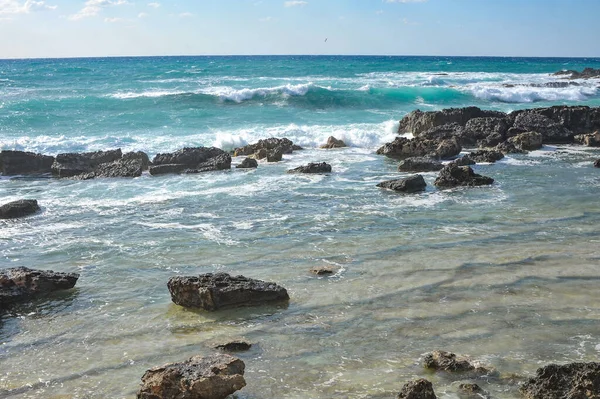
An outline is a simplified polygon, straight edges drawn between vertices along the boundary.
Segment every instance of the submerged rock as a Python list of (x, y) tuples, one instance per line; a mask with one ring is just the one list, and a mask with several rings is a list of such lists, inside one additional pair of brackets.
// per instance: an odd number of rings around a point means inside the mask
[(61, 178), (72, 177), (93, 172), (93, 170), (101, 164), (114, 162), (122, 158), (122, 153), (120, 148), (115, 150), (103, 151), (84, 153), (65, 153), (57, 155), (52, 166), (52, 172), (54, 176)]
[(437, 187), (444, 188), (449, 188), (459, 186), (474, 186), (489, 185), (493, 184), (494, 179), (474, 173), (473, 169), (468, 166), (458, 166), (452, 163), (450, 163), (443, 168), (440, 172), (440, 174), (434, 183)]
[(407, 383), (402, 387), (401, 392), (397, 395), (397, 399), (437, 399), (431, 382), (425, 379), (419, 379)]
[(177, 276), (169, 279), (168, 286), (173, 302), (184, 307), (202, 308), (209, 311), (213, 311), (225, 308), (261, 305), (272, 302), (290, 300), (286, 289), (274, 283), (257, 280), (241, 276), (231, 276), (226, 273), (210, 273), (194, 277)]
[(574, 363), (563, 365), (552, 364), (538, 369), (535, 377), (531, 379), (521, 386), (520, 391), (527, 399), (569, 399), (600, 398), (600, 363), (593, 362), (591, 363)]
[(473, 372), (484, 375), (492, 373), (492, 369), (486, 368), (479, 365), (466, 357), (460, 357), (453, 353), (444, 351), (434, 351), (434, 352), (427, 354), (424, 359), (424, 367), (432, 370), (450, 372)]
[(51, 173), (55, 157), (29, 152), (4, 150), (0, 152), (0, 174), (8, 176), (15, 175), (21, 175), (42, 174)]
[(324, 162), (319, 163), (310, 163), (304, 166), (300, 166), (296, 168), (287, 171), (287, 173), (307, 173), (312, 174), (327, 173), (331, 173), (332, 169), (331, 165)]
[(255, 159), (249, 158), (245, 158), (240, 164), (235, 167), (237, 168), (248, 169), (252, 168), (256, 168), (258, 167), (258, 163)]
[(467, 399), (476, 399), (489, 398), (489, 394), (478, 385), (474, 383), (464, 383), (459, 385), (458, 389), (458, 393), (459, 397)]
[(542, 147), (543, 137), (540, 133), (536, 132), (526, 132), (510, 138), (509, 137), (508, 142), (512, 144), (519, 149), (525, 151), (531, 151), (536, 150)]
[(596, 160), (594, 163), (594, 167), (599, 168), (600, 168), (600, 159)]
[(402, 172), (425, 172), (438, 171), (443, 168), (443, 164), (435, 159), (424, 157), (411, 157), (400, 161), (398, 165), (398, 170)]
[(232, 341), (227, 343), (215, 346), (215, 349), (224, 350), (224, 351), (233, 352), (239, 352), (251, 350), (252, 344), (249, 343), (244, 341)]
[(29, 300), (37, 296), (44, 295), (59, 290), (69, 289), (74, 287), (79, 277), (79, 274), (73, 273), (61, 273), (50, 270), (36, 270), (22, 267), (0, 270), (0, 308), (4, 308), (18, 302)]
[(600, 78), (600, 69), (596, 69), (587, 67), (581, 72), (574, 70), (562, 70), (557, 72), (552, 75), (556, 76), (564, 76), (570, 79), (587, 79)]
[(320, 148), (325, 149), (342, 148), (347, 146), (343, 140), (336, 139), (335, 137), (331, 136), (328, 139), (326, 144), (320, 146)]
[(416, 175), (408, 178), (385, 181), (377, 184), (377, 188), (378, 187), (389, 189), (397, 192), (412, 193), (423, 191), (425, 190), (427, 185), (422, 175)]
[(316, 275), (319, 276), (326, 276), (335, 274), (337, 272), (337, 268), (331, 267), (333, 266), (316, 266), (310, 269), (311, 273)]
[(246, 384), (244, 377), (245, 366), (242, 360), (226, 354), (220, 354), (206, 357), (195, 356), (182, 363), (173, 363), (147, 370), (142, 379), (142, 385), (137, 394), (137, 399), (224, 399), (229, 395), (243, 388)]
[(29, 199), (24, 199), (11, 202), (0, 206), (0, 219), (11, 219), (23, 217), (31, 215), (39, 211), (40, 209), (37, 200)]

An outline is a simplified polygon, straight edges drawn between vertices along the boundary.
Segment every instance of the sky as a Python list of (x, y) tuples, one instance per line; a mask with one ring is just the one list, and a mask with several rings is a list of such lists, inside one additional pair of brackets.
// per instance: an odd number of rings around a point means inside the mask
[(600, 25), (597, 21), (600, 11), (600, 0), (145, 0), (0, 0), (0, 58), (24, 58), (112, 56), (287, 54), (517, 56), (600, 57)]

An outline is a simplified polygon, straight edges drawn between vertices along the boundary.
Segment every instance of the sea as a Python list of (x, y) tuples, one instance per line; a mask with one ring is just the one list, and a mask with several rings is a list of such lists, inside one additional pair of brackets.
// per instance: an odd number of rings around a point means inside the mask
[[(97, 179), (85, 181), (44, 177), (0, 176), (0, 204), (23, 198), (36, 198), (43, 210), (32, 217), (0, 222), (0, 269), (20, 266), (81, 274), (76, 288), (14, 308), (0, 315), (0, 398), (134, 398), (146, 369), (216, 352), (213, 346), (241, 338), (253, 344), (249, 351), (235, 354), (245, 362), (246, 387), (233, 396), (241, 399), (392, 398), (406, 382), (418, 378), (430, 379), (439, 398), (457, 398), (460, 383), (475, 382), (496, 398), (518, 398), (518, 384), (547, 364), (600, 360), (600, 201), (600, 172), (592, 166), (600, 150), (573, 145), (548, 145), (527, 154), (512, 154), (494, 164), (477, 164), (474, 171), (495, 179), (493, 186), (439, 190), (433, 185), (437, 173), (424, 173), (426, 192), (404, 196), (375, 187), (380, 181), (409, 176), (397, 171), (397, 161), (375, 154), (377, 148), (397, 136), (398, 121), (409, 112), (469, 106), (504, 111), (556, 105), (600, 106), (600, 80), (566, 80), (551, 74), (562, 69), (600, 68), (600, 58), (535, 58), (352, 56), (207, 56), (0, 60), (0, 149), (51, 154), (105, 150), (144, 151), (152, 156), (190, 146), (214, 146), (227, 150), (270, 137), (286, 137), (304, 148), (275, 163), (260, 162), (257, 170), (232, 170), (192, 175), (143, 176), (133, 179)], [(289, 304), (208, 312), (180, 307), (172, 303), (166, 284), (170, 276), (222, 272), (276, 282), (289, 290)], [(422, 367), (423, 356), (436, 349), (468, 356), (497, 370), (496, 376), (479, 377), (430, 372)], [(332, 173), (323, 175), (290, 175), (287, 170), (313, 161), (332, 164)], [(345, 141), (349, 148), (320, 150), (330, 135)], [(332, 276), (314, 276), (311, 267), (333, 267)], [(233, 157), (234, 166), (244, 158)]]

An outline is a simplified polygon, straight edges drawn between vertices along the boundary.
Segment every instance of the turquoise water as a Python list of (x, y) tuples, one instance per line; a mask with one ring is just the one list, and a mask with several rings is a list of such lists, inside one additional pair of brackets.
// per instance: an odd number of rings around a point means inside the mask
[[(380, 181), (397, 177), (396, 162), (374, 154), (378, 146), (394, 137), (400, 117), (414, 109), (430, 110), (471, 105), (506, 111), (559, 104), (600, 105), (600, 81), (592, 80), (561, 88), (544, 86), (559, 80), (549, 74), (561, 69), (600, 68), (600, 59), (546, 59), (399, 57), (173, 57), (0, 61), (0, 148), (50, 153), (107, 149), (142, 150), (152, 155), (194, 145), (214, 145), (227, 149), (267, 137), (288, 137), (306, 148), (275, 164), (260, 163), (258, 170), (193, 175), (75, 181), (38, 178), (0, 178), (0, 203), (26, 197), (39, 200), (42, 213), (20, 221), (0, 221), (0, 267), (24, 266), (82, 273), (75, 290), (1, 316), (0, 336), (0, 398), (133, 398), (146, 368), (211, 352), (210, 346), (240, 337), (256, 344), (252, 350), (239, 356), (246, 362), (248, 386), (238, 394), (239, 398), (355, 398), (392, 397), (409, 378), (429, 377), (441, 398), (455, 398), (459, 379), (425, 373), (418, 360), (427, 351), (442, 349), (468, 354), (507, 373), (529, 375), (546, 362), (597, 361), (600, 349), (600, 310), (595, 293), (599, 276), (600, 177), (591, 164), (600, 154), (598, 150), (574, 146), (547, 146), (530, 154), (511, 156), (494, 165), (477, 165), (475, 171), (497, 179), (492, 187), (438, 191), (432, 185), (436, 173), (426, 173), (427, 192), (411, 196), (400, 196), (374, 187)], [(289, 307), (247, 309), (211, 314), (186, 310), (171, 303), (165, 283), (171, 275), (223, 271), (278, 282), (290, 291)], [(285, 170), (312, 161), (328, 161), (334, 168), (329, 176), (289, 176)], [(517, 398), (515, 387), (494, 380), (478, 382), (497, 398)], [(351, 148), (327, 151), (316, 148), (331, 135), (344, 139)], [(329, 279), (310, 276), (309, 268), (323, 265), (335, 266), (339, 272)]]

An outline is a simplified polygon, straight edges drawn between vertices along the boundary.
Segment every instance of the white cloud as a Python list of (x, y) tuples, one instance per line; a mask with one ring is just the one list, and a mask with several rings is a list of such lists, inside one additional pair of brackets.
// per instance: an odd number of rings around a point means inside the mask
[(159, 8), (161, 6), (160, 3), (154, 2), (146, 4), (150, 7), (155, 8)]
[(180, 12), (179, 17), (183, 18), (192, 17), (195, 15), (189, 12), (183, 12), (185, 13), (181, 13)]
[(45, 1), (26, 0), (26, 1), (22, 3), (16, 0), (0, 0), (0, 15), (28, 14), (33, 11), (40, 10), (53, 10), (58, 7), (55, 5), (47, 5)]
[(142, 12), (138, 14), (138, 18), (145, 18), (149, 16), (150, 15), (144, 12)]
[(73, 20), (77, 20), (98, 15), (102, 9), (111, 6), (116, 6), (120, 5), (129, 4), (126, 0), (89, 0), (85, 2), (84, 7), (77, 13), (69, 16), (68, 19)]
[(290, 1), (286, 1), (284, 2), (284, 6), (287, 7), (304, 6), (308, 4), (308, 2), (306, 1), (296, 0), (292, 0)]
[(105, 17), (104, 22), (109, 23), (115, 23), (122, 22), (125, 20), (122, 18), (115, 17), (113, 18), (106, 18)]

